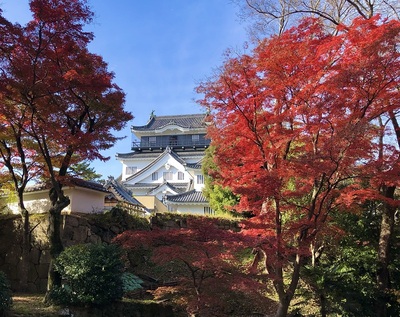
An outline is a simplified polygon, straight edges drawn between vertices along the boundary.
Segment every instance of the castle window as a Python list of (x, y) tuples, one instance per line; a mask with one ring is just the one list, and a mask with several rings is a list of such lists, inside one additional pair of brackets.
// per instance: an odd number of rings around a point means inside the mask
[(153, 172), (152, 175), (152, 180), (154, 181), (158, 180), (158, 172)]
[(178, 144), (178, 140), (177, 136), (170, 136), (169, 139), (169, 145), (172, 146), (176, 146)]
[(204, 206), (204, 214), (207, 215), (213, 215), (215, 214), (214, 210), (210, 207), (206, 206), (205, 208)]
[(194, 144), (198, 144), (200, 140), (200, 136), (198, 135), (192, 135), (192, 143)]
[(133, 166), (127, 166), (126, 169), (126, 174), (129, 175), (135, 174), (137, 171), (137, 167)]
[(197, 184), (204, 184), (204, 179), (203, 175), (197, 175)]
[(171, 172), (164, 172), (163, 174), (163, 178), (165, 181), (172, 180), (173, 178), (173, 173)]
[(178, 180), (184, 180), (184, 173), (182, 172), (178, 172)]
[(149, 136), (149, 146), (152, 147), (156, 146), (156, 137), (151, 136), (150, 138)]

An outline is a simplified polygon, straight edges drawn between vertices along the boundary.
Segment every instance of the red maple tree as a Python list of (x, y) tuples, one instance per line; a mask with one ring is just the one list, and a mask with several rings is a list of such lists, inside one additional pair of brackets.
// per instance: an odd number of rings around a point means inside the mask
[[(188, 216), (185, 227), (181, 228), (165, 230), (154, 228), (150, 231), (126, 231), (115, 238), (113, 242), (119, 244), (128, 251), (142, 249), (151, 250), (151, 261), (158, 266), (168, 267), (170, 283), (158, 287), (154, 293), (157, 299), (174, 299), (176, 304), (183, 307), (188, 313), (201, 316), (226, 316), (233, 312), (237, 313), (252, 307), (253, 311), (257, 311), (257, 303), (262, 305), (269, 304), (262, 300), (262, 296), (258, 291), (258, 284), (248, 276), (246, 267), (238, 253), (244, 249), (243, 238), (239, 233), (225, 228), (221, 224), (221, 220), (214, 218)], [(243, 301), (245, 297), (248, 302), (247, 308)]]
[(218, 170), (213, 176), (217, 182), (232, 189), (234, 193), (241, 195), (240, 210), (252, 210), (257, 216), (247, 223), (247, 234), (258, 238), (258, 252), (265, 256), (264, 266), (272, 280), (279, 299), (279, 306), (275, 316), (286, 316), (290, 303), (298, 284), (301, 266), (312, 256), (311, 250), (316, 250), (317, 236), (325, 231), (330, 212), (347, 206), (364, 194), (373, 192), (376, 198), (379, 194), (376, 187), (365, 191), (365, 181), (371, 181), (377, 177), (382, 180), (387, 173), (374, 167), (390, 160), (391, 172), (397, 157), (397, 152), (390, 145), (379, 142), (385, 130), (382, 125), (376, 124), (383, 115), (398, 107), (398, 65), (398, 54), (395, 43), (399, 35), (399, 21), (380, 21), (376, 18), (369, 20), (356, 20), (351, 26), (340, 29), (338, 35), (326, 33), (318, 20), (308, 19), (280, 36), (264, 40), (252, 53), (228, 58), (221, 70), (215, 77), (199, 86), (197, 91), (205, 95), (200, 102), (210, 112), (213, 122), (208, 131), (215, 149), (215, 160)]
[[(121, 130), (132, 117), (130, 113), (124, 110), (125, 93), (113, 82), (114, 74), (107, 69), (107, 65), (101, 56), (91, 53), (88, 49), (88, 45), (93, 38), (93, 34), (83, 30), (84, 26), (91, 21), (93, 15), (88, 6), (86, 0), (71, 1), (61, 0), (31, 0), (29, 5), (34, 18), (24, 26), (17, 25), (9, 30), (14, 30), (10, 45), (3, 51), (2, 68), (2, 101), (10, 110), (14, 108), (16, 117), (24, 109), (27, 119), (24, 123), (23, 134), (32, 141), (37, 154), (36, 160), (43, 166), (43, 177), (50, 185), (50, 241), (52, 258), (56, 257), (63, 249), (60, 237), (61, 210), (69, 204), (69, 198), (65, 196), (62, 187), (69, 183), (67, 171), (76, 158), (80, 160), (107, 159), (101, 155), (100, 151), (112, 147), (118, 138), (112, 132)], [(60, 277), (51, 270), (48, 288), (61, 283)]]

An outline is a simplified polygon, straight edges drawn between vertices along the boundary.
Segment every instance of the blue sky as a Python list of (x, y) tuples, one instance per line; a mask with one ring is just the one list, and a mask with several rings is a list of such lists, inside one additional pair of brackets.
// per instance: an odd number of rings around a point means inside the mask
[[(110, 175), (118, 178), (121, 172), (121, 163), (115, 159), (116, 153), (130, 153), (131, 134), (130, 125), (145, 125), (152, 110), (158, 115), (165, 115), (198, 113), (204, 111), (194, 101), (199, 98), (194, 91), (197, 83), (212, 74), (213, 69), (221, 65), (223, 60), (223, 54), (226, 49), (241, 49), (247, 38), (244, 25), (240, 23), (237, 17), (237, 7), (227, 0), (88, 0), (95, 15), (94, 22), (87, 28), (95, 34), (95, 39), (90, 45), (91, 51), (102, 56), (109, 65), (109, 69), (115, 73), (115, 81), (126, 93), (126, 107), (135, 117), (124, 130), (115, 135), (127, 137), (116, 143), (114, 147), (103, 153), (111, 159), (105, 163), (95, 161), (91, 165), (105, 178)], [(28, 0), (0, 0), (0, 4), (4, 17), (13, 22), (24, 24), (30, 19)]]

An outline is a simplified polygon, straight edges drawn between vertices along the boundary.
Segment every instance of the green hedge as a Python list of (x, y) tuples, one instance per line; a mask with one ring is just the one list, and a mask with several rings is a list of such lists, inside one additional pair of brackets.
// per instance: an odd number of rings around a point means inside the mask
[(12, 304), (12, 295), (8, 281), (6, 276), (4, 272), (0, 271), (0, 316), (3, 316), (10, 308)]
[(62, 288), (55, 288), (51, 293), (50, 297), (53, 302), (57, 304), (94, 305), (106, 305), (122, 298), (123, 292), (122, 274), (123, 264), (121, 258), (121, 251), (116, 245), (87, 244), (89, 245), (78, 245), (72, 246), (64, 250), (57, 259), (55, 265), (56, 270), (60, 273), (64, 281)]

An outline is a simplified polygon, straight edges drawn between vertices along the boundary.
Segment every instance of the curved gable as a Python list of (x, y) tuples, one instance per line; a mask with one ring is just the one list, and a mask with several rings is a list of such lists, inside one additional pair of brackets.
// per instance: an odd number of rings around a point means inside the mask
[(134, 184), (142, 182), (145, 179), (151, 176), (153, 172), (156, 172), (162, 170), (168, 171), (172, 167), (173, 167), (180, 171), (184, 172), (186, 163), (183, 159), (182, 159), (174, 152), (168, 147), (164, 152), (157, 157), (157, 158), (144, 168), (132, 175), (127, 178), (124, 183), (129, 185), (130, 184)]

